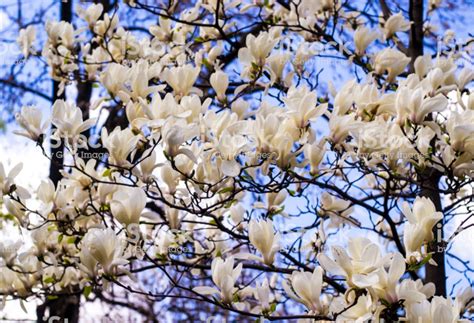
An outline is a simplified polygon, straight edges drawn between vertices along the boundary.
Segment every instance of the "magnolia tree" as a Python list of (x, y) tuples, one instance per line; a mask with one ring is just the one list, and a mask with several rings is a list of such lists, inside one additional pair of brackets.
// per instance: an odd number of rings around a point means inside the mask
[[(22, 165), (0, 165), (0, 193), (6, 210), (3, 219), (23, 236), (0, 241), (0, 291), (5, 302), (19, 298), (23, 302), (81, 295), (83, 302), (98, 301), (129, 309), (147, 320), (242, 320), (365, 321), (454, 322), (472, 317), (472, 269), (466, 256), (451, 247), (457, 241), (472, 249), (472, 213), (474, 166), (474, 96), (469, 89), (474, 72), (465, 66), (471, 40), (459, 44), (450, 30), (433, 51), (437, 33), (429, 20), (441, 1), (409, 1), (405, 9), (383, 1), (358, 5), (337, 0), (173, 1), (128, 1), (106, 12), (100, 3), (78, 8), (79, 22), (49, 21), (42, 31), (30, 26), (20, 31), (18, 41), (24, 57), (40, 57), (49, 64), (50, 77), (59, 84), (58, 93), (87, 82), (94, 84), (94, 94), (87, 113), (72, 101), (57, 99), (52, 106), (51, 118), (34, 106), (24, 106), (16, 116), (20, 134), (37, 143), (46, 158), (65, 161), (59, 167), (62, 177), (58, 183), (45, 179), (37, 189), (30, 191), (15, 181)], [(336, 66), (355, 79), (335, 86), (319, 77), (318, 65), (324, 55), (345, 63)], [(122, 26), (118, 13), (123, 7), (154, 17), (154, 23)], [(103, 126), (103, 114), (123, 115), (126, 122), (112, 130)], [(459, 282), (446, 284), (448, 274), (459, 273)], [(36, 34), (46, 34), (45, 43), (36, 40)]]

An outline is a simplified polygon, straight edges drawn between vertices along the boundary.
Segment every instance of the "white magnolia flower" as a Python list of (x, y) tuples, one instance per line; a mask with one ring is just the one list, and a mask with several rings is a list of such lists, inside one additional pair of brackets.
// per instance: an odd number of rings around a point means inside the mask
[(228, 75), (224, 72), (222, 70), (218, 70), (211, 75), (210, 79), (210, 83), (217, 95), (217, 99), (222, 102), (224, 102), (226, 98), (226, 91), (228, 87), (229, 83)]
[(329, 125), (330, 133), (330, 141), (336, 145), (341, 145), (345, 140), (351, 131), (355, 129), (359, 126), (359, 122), (355, 120), (355, 116), (350, 114), (346, 115), (339, 115), (333, 112), (330, 117)]
[(310, 173), (311, 175), (315, 175), (317, 174), (319, 170), (319, 166), (325, 155), (326, 151), (325, 143), (326, 142), (322, 141), (321, 142), (308, 143), (304, 146), (304, 154), (306, 158), (309, 162), (310, 168)]
[(401, 12), (398, 13), (391, 16), (385, 21), (383, 30), (385, 39), (388, 39), (392, 37), (396, 32), (409, 30), (411, 26), (411, 23), (404, 18)]
[(18, 123), (24, 131), (12, 131), (16, 134), (32, 139), (31, 140), (37, 141), (46, 131), (49, 125), (49, 121), (46, 121), (41, 124), (42, 120), (42, 114), (40, 109), (36, 107), (32, 106), (23, 106), (20, 113), (17, 113), (15, 116)]
[(474, 110), (467, 110), (460, 113), (452, 112), (450, 116), (447, 121), (446, 128), (449, 135), (449, 143), (453, 150), (457, 152), (466, 152), (471, 155), (474, 154)]
[(425, 54), (425, 55), (417, 57), (414, 63), (414, 68), (416, 73), (420, 79), (424, 78), (428, 73), (432, 66), (432, 59), (430, 54)]
[(432, 283), (425, 284), (419, 279), (415, 281), (408, 279), (404, 279), (396, 288), (396, 292), (397, 300), (404, 300), (404, 306), (410, 306), (410, 304), (422, 302), (424, 300), (431, 298), (435, 293), (435, 285)]
[(160, 74), (161, 70), (161, 66), (157, 63), (151, 65), (145, 60), (140, 60), (133, 64), (128, 71), (128, 75), (127, 79), (129, 82), (129, 86), (125, 87), (121, 86), (121, 90), (117, 94), (123, 102), (128, 103), (131, 99), (133, 102), (137, 102), (141, 99), (146, 99), (150, 94), (160, 90), (165, 86), (149, 86), (149, 81), (154, 78), (157, 78)]
[(112, 214), (119, 222), (127, 226), (132, 223), (139, 223), (140, 217), (146, 205), (147, 197), (143, 189), (135, 187), (120, 187), (113, 195), (111, 203), (110, 201), (110, 206)]
[(94, 26), (102, 14), (103, 10), (103, 5), (100, 3), (96, 4), (92, 4), (85, 9), (80, 6), (77, 7), (77, 12), (80, 17), (88, 23), (89, 27), (89, 28), (93, 29)]
[(272, 265), (275, 259), (275, 254), (279, 251), (280, 247), (279, 242), (279, 234), (274, 232), (273, 226), (273, 222), (270, 220), (263, 220), (259, 221), (251, 220), (249, 224), (249, 239), (252, 244), (263, 256), (263, 262), (268, 265)]
[(216, 288), (203, 286), (192, 288), (196, 292), (204, 295), (215, 294), (219, 294), (221, 299), (224, 303), (228, 304), (232, 303), (234, 293), (237, 289), (234, 287), (235, 283), (239, 277), (242, 270), (242, 263), (238, 264), (234, 269), (234, 260), (231, 256), (224, 261), (221, 257), (217, 257), (213, 259), (211, 266), (212, 276), (213, 283), (218, 287), (218, 291)]
[(115, 97), (119, 92), (124, 90), (126, 81), (128, 80), (128, 67), (120, 64), (112, 63), (107, 66), (107, 69), (100, 74), (100, 80), (101, 84), (105, 87), (110, 94)]
[(378, 297), (383, 299), (390, 303), (396, 303), (400, 299), (397, 290), (398, 283), (400, 279), (404, 273), (406, 268), (406, 264), (404, 258), (400, 253), (396, 252), (391, 260), (390, 266), (387, 273), (386, 268), (381, 268), (378, 272), (378, 276), (379, 278), (377, 284), (371, 287), (375, 292)]
[(193, 87), (199, 75), (200, 71), (200, 67), (194, 67), (190, 64), (182, 66), (169, 68), (165, 69), (162, 73), (161, 78), (171, 86), (176, 96), (181, 97), (185, 96), (193, 92), (199, 92), (199, 90)]
[(463, 308), (462, 304), (460, 302), (438, 296), (435, 296), (431, 301), (423, 300), (422, 302), (410, 304), (407, 308), (407, 316), (408, 321), (413, 322), (448, 323), (469, 322), (460, 320), (460, 313)]
[[(0, 259), (3, 259), (6, 264), (8, 265), (12, 265), (15, 258), (16, 258), (17, 254), (23, 243), (19, 240), (17, 241), (7, 240), (3, 240), (5, 241), (0, 241)], [(2, 232), (3, 235), (6, 232)]]
[(103, 19), (97, 21), (94, 27), (94, 33), (99, 34), (97, 35), (103, 36), (106, 34), (110, 36), (114, 33), (119, 22), (119, 15), (113, 14), (111, 18), (108, 13), (103, 14)]
[(29, 54), (34, 54), (35, 52), (34, 47), (33, 49), (33, 44), (36, 38), (36, 30), (33, 25), (29, 25), (26, 29), (21, 29), (19, 32), (19, 36), (17, 40), (18, 43), (23, 54), (25, 58), (28, 58)]
[(63, 100), (56, 100), (53, 106), (52, 121), (53, 125), (57, 128), (54, 135), (56, 137), (63, 138), (67, 139), (69, 144), (76, 144), (78, 139), (79, 135), (93, 126), (95, 122), (95, 119), (89, 119), (84, 121), (81, 109), (71, 103), (67, 102)]
[(169, 122), (163, 127), (162, 134), (165, 144), (164, 151), (168, 157), (176, 157), (182, 154), (186, 156), (194, 162), (197, 162), (196, 158), (191, 149), (182, 147), (185, 142), (193, 138), (199, 134), (199, 129), (193, 124), (189, 125), (175, 124)]
[(374, 64), (375, 73), (380, 75), (386, 72), (388, 73), (387, 80), (389, 82), (393, 82), (397, 76), (403, 72), (411, 59), (401, 52), (395, 49), (391, 48), (387, 48), (377, 53), (375, 57)]
[(286, 190), (282, 190), (278, 192), (273, 192), (269, 193), (266, 195), (267, 199), (267, 206), (265, 203), (259, 202), (255, 202), (253, 206), (255, 208), (262, 209), (266, 209), (269, 214), (278, 214), (287, 215), (283, 212), (284, 208), (283, 204), (288, 196), (288, 192)]
[(422, 123), (427, 115), (434, 112), (440, 112), (445, 110), (448, 104), (448, 100), (443, 94), (439, 94), (434, 97), (425, 97), (421, 88), (414, 91), (407, 89), (400, 89), (397, 94), (395, 105), (397, 112), (399, 121), (402, 122), (407, 119), (416, 124)]
[(54, 21), (48, 21), (45, 27), (48, 37), (48, 41), (52, 46), (56, 46), (61, 45), (69, 50), (73, 49), (75, 41), (74, 28), (71, 24), (65, 21), (56, 22)]
[(325, 191), (321, 196), (321, 206), (319, 211), (322, 216), (329, 216), (331, 220), (331, 224), (336, 227), (337, 227), (344, 223), (351, 223), (349, 218), (351, 213), (353, 212), (353, 208), (350, 201), (346, 201), (335, 197)]
[(412, 210), (406, 201), (402, 206), (403, 214), (407, 217), (408, 221), (405, 226), (403, 241), (406, 249), (407, 257), (408, 262), (412, 262), (411, 257), (415, 254), (421, 251), (423, 244), (433, 240), (434, 236), (432, 230), (436, 223), (440, 221), (443, 217), (441, 212), (437, 212), (433, 203), (431, 200), (425, 197), (417, 197), (414, 202)]
[[(276, 53), (271, 55), (267, 60), (268, 65), (268, 69), (271, 75), (271, 84), (274, 84), (277, 80), (281, 80), (283, 76), (283, 74), (285, 67), (291, 56), (291, 54), (287, 52), (283, 52), (285, 53)], [(287, 84), (290, 82), (286, 81), (294, 74), (290, 72), (286, 78), (285, 76), (285, 83)]]
[(288, 109), (288, 114), (294, 123), (297, 128), (305, 128), (310, 121), (314, 121), (323, 114), (327, 109), (327, 104), (316, 106), (317, 100), (317, 96), (315, 92), (311, 91), (305, 86), (298, 87), (300, 88), (292, 87), (287, 91), (287, 96), (284, 100), (285, 104)]
[(379, 36), (378, 32), (370, 29), (364, 26), (359, 26), (356, 30), (354, 34), (354, 40), (356, 48), (356, 54), (360, 55), (364, 54), (367, 47), (374, 41), (379, 38)]
[(118, 126), (109, 134), (106, 128), (102, 128), (101, 137), (103, 145), (106, 147), (109, 153), (109, 159), (110, 163), (120, 166), (127, 166), (131, 163), (128, 160), (128, 158), (132, 152), (134, 152), (136, 148), (139, 141), (140, 137), (135, 135), (130, 128), (128, 128), (121, 130), (119, 126)]
[(244, 136), (238, 135), (234, 135), (230, 134), (226, 129), (220, 137), (219, 141), (216, 146), (216, 150), (218, 151), (218, 160), (220, 163), (219, 167), (223, 174), (230, 177), (234, 177), (239, 175), (241, 170), (240, 163), (235, 159), (248, 148), (248, 140)]
[(22, 163), (15, 165), (7, 174), (3, 165), (0, 161), (0, 198), (10, 193), (14, 192), (18, 194), (22, 198), (28, 198), (29, 194), (27, 190), (15, 184), (15, 177), (19, 174), (23, 167)]
[(289, 279), (291, 284), (290, 286), (285, 280), (283, 283), (283, 287), (288, 296), (296, 301), (305, 305), (312, 314), (319, 315), (324, 315), (326, 310), (324, 307), (320, 299), (323, 281), (323, 269), (319, 266), (314, 269), (314, 272), (294, 271)]
[(470, 67), (466, 67), (462, 69), (458, 76), (458, 78), (456, 82), (459, 89), (464, 89), (473, 79), (474, 81), (474, 70), (469, 68)]
[(122, 242), (120, 239), (112, 229), (103, 229), (91, 228), (86, 234), (82, 240), (82, 245), (81, 250), (86, 249), (87, 251), (82, 254), (85, 260), (88, 256), (94, 259), (87, 259), (86, 262), (92, 265), (96, 260), (101, 266), (106, 274), (113, 274), (117, 271), (117, 267), (128, 263), (128, 261), (123, 258), (123, 247)]
[(246, 39), (246, 47), (239, 49), (239, 58), (241, 61), (245, 61), (249, 60), (259, 66), (263, 66), (266, 59), (275, 45), (279, 40), (271, 34), (267, 32), (262, 32), (256, 37), (250, 33)]
[(271, 293), (269, 283), (267, 278), (265, 278), (261, 284), (262, 285), (257, 285), (255, 289), (254, 290), (254, 295), (255, 299), (259, 301), (261, 312), (269, 311), (271, 307), (270, 308)]
[[(344, 300), (340, 306), (337, 311), (333, 311), (334, 313), (341, 312), (341, 314), (337, 316), (336, 322), (343, 323), (349, 322), (360, 323), (366, 322), (374, 317), (374, 313), (376, 309), (376, 304), (370, 295), (364, 295), (357, 297), (354, 296), (354, 292), (351, 292), (348, 297)], [(348, 310), (341, 310), (346, 309)]]
[(379, 246), (368, 239), (363, 237), (350, 238), (348, 245), (348, 252), (343, 248), (339, 246), (332, 246), (332, 253), (334, 260), (323, 254), (318, 254), (318, 260), (321, 266), (328, 272), (332, 274), (345, 276), (349, 285), (353, 287), (364, 288), (375, 285), (378, 281), (378, 272), (384, 261), (381, 255)]
[(245, 207), (241, 203), (237, 203), (231, 207), (229, 213), (230, 213), (230, 217), (233, 223), (237, 228), (238, 230), (242, 230), (244, 227), (244, 223), (243, 223), (245, 211)]

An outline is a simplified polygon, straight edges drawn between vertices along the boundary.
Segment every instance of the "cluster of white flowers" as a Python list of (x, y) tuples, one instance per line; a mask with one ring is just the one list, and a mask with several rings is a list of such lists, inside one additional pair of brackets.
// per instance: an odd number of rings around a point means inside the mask
[[(453, 300), (434, 295), (435, 285), (413, 278), (430, 259), (434, 227), (443, 217), (429, 199), (416, 197), (409, 189), (421, 181), (422, 170), (435, 169), (458, 189), (474, 179), (474, 94), (466, 88), (474, 78), (474, 70), (457, 68), (456, 57), (418, 56), (412, 74), (406, 71), (411, 58), (391, 46), (365, 56), (369, 45), (379, 38), (378, 32), (362, 25), (354, 31), (355, 47), (350, 59), (366, 59), (370, 71), (363, 81), (350, 81), (329, 96), (318, 93), (305, 79), (304, 63), (314, 54), (282, 46), (291, 37), (316, 42), (311, 36), (322, 19), (341, 8), (340, 1), (305, 1), (285, 7), (272, 0), (242, 5), (237, 1), (200, 1), (178, 15), (162, 16), (156, 25), (149, 26), (150, 37), (141, 39), (120, 26), (118, 15), (105, 14), (100, 3), (79, 11), (86, 27), (78, 28), (64, 21), (46, 24), (47, 40), (41, 53), (50, 66), (52, 78), (69, 87), (78, 71), (85, 71), (84, 81), (97, 82), (100, 99), (95, 108), (110, 104), (123, 107), (129, 127), (101, 130), (99, 141), (107, 155), (101, 159), (84, 160), (80, 154), (79, 136), (99, 121), (85, 117), (78, 106), (62, 100), (55, 101), (52, 112), (53, 138), (62, 139), (74, 162), (63, 170), (63, 179), (56, 184), (45, 180), (31, 195), (15, 181), (21, 165), (7, 172), (0, 163), (0, 192), (5, 208), (19, 227), (31, 231), (32, 245), (0, 242), (0, 292), (26, 297), (41, 287), (50, 293), (99, 286), (133, 277), (136, 262), (163, 268), (169, 265), (188, 266), (197, 284), (183, 287), (201, 300), (253, 315), (279, 315), (280, 305), (288, 298), (305, 307), (305, 316), (347, 321), (400, 315), (414, 322), (454, 322), (461, 317), (473, 296), (470, 288)], [(223, 10), (243, 15), (257, 9), (279, 25), (245, 36), (233, 66), (226, 63), (225, 52), (237, 45), (221, 35), (234, 32), (234, 26), (219, 19), (213, 22), (201, 18), (207, 12), (219, 17), (218, 2)], [(401, 207), (405, 193), (407, 202), (398, 211), (392, 206), (377, 213), (384, 224), (374, 229), (391, 246), (385, 252), (373, 238), (350, 238), (346, 245), (331, 244), (332, 259), (323, 248), (329, 240), (326, 231), (363, 227), (359, 207), (374, 212), (384, 207), (377, 199), (385, 196)], [(26, 105), (16, 116), (22, 135), (42, 145), (49, 125), (38, 108)], [(313, 198), (309, 187), (324, 189), (313, 208), (300, 216), (308, 219), (305, 225), (295, 224), (294, 214), (285, 207), (293, 197)], [(370, 203), (349, 193), (353, 176), (345, 172), (354, 168), (364, 175), (371, 194), (381, 194)], [(383, 21), (383, 38), (388, 41), (398, 41), (395, 34), (408, 31), (411, 25), (400, 12)], [(29, 28), (21, 32), (19, 42), (26, 57), (33, 52), (34, 32)], [(298, 243), (313, 245), (309, 251), (299, 250), (295, 258), (287, 240), (299, 233)], [(390, 219), (396, 212), (401, 220), (395, 225)], [(320, 125), (327, 122), (327, 133), (322, 133)], [(191, 47), (192, 35), (199, 35)]]

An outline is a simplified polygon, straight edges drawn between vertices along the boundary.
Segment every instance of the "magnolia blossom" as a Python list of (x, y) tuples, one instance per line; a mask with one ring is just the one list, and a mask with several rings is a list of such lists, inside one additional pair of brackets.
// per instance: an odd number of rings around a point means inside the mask
[(423, 294), (412, 290), (407, 293), (403, 293), (399, 288), (398, 282), (405, 272), (406, 268), (405, 260), (400, 253), (396, 252), (394, 254), (387, 272), (383, 267), (378, 272), (378, 283), (371, 287), (375, 292), (378, 297), (383, 299), (392, 304), (402, 299), (406, 301), (421, 300), (425, 298)]
[(311, 175), (315, 175), (319, 172), (319, 167), (323, 159), (326, 152), (325, 144), (326, 143), (322, 141), (318, 143), (316, 142), (315, 142), (311, 144), (306, 144), (304, 148), (304, 153), (306, 158), (308, 159), (310, 167), (310, 173)]
[[(347, 322), (362, 323), (373, 318), (376, 308), (376, 304), (370, 295), (362, 295), (356, 298), (352, 291), (347, 298), (349, 300), (345, 301), (338, 307), (338, 311), (341, 308), (347, 308), (347, 310), (340, 310), (341, 314), (337, 316), (336, 322), (344, 323)], [(335, 310), (334, 312), (339, 312)]]
[(174, 67), (165, 69), (162, 73), (161, 78), (169, 84), (173, 89), (176, 95), (181, 97), (187, 95), (194, 90), (193, 86), (200, 72), (200, 69), (191, 65), (183, 65), (185, 66)]
[(388, 72), (387, 81), (392, 82), (394, 81), (396, 77), (404, 71), (410, 60), (406, 55), (395, 49), (390, 48), (386, 48), (378, 53), (375, 57), (374, 64), (374, 69), (377, 74), (383, 74), (384, 72)]
[(36, 30), (33, 25), (29, 25), (26, 29), (21, 29), (19, 32), (19, 36), (17, 40), (18, 43), (25, 58), (28, 58), (29, 55), (35, 53), (35, 51), (33, 47), (33, 44), (36, 38)]
[(280, 247), (279, 242), (279, 234), (274, 234), (273, 223), (271, 220), (263, 220), (259, 221), (251, 220), (249, 224), (249, 238), (252, 245), (256, 247), (259, 252), (263, 255), (263, 262), (268, 265), (272, 265), (275, 259), (275, 254), (279, 251)]
[(416, 254), (421, 252), (421, 248), (423, 244), (433, 240), (434, 236), (432, 230), (436, 223), (440, 221), (443, 217), (441, 212), (437, 212), (433, 203), (431, 200), (425, 197), (417, 197), (413, 204), (412, 210), (406, 202), (402, 205), (403, 214), (407, 217), (408, 221), (405, 226), (403, 239), (407, 254), (407, 260), (413, 262), (412, 257)]
[(102, 14), (103, 10), (103, 6), (100, 2), (96, 4), (92, 4), (86, 8), (85, 9), (79, 6), (78, 9), (78, 15), (84, 20), (88, 23), (89, 27), (93, 29), (94, 26)]
[(249, 61), (254, 63), (260, 66), (264, 65), (266, 59), (275, 45), (278, 41), (278, 38), (273, 37), (270, 33), (264, 32), (255, 37), (255, 36), (251, 34), (248, 35), (246, 39), (246, 47), (239, 49), (239, 59), (242, 61)]
[(338, 226), (344, 223), (350, 223), (349, 215), (353, 212), (353, 207), (351, 207), (351, 202), (342, 200), (335, 197), (324, 191), (321, 197), (321, 201), (320, 214), (324, 216), (329, 216), (331, 220), (331, 224), (337, 227)]
[(140, 219), (140, 215), (145, 207), (147, 198), (145, 193), (142, 189), (138, 188), (128, 187), (120, 187), (113, 195), (111, 203), (110, 201), (110, 206), (113, 216), (120, 222), (125, 225), (129, 225), (133, 223), (138, 223)]
[(109, 152), (109, 158), (110, 162), (119, 166), (124, 166), (129, 165), (128, 157), (135, 150), (140, 138), (133, 134), (132, 130), (128, 128), (121, 130), (120, 127), (117, 127), (109, 134), (106, 128), (102, 128), (101, 136), (102, 142)]
[[(287, 52), (282, 53), (277, 53), (273, 54), (267, 59), (268, 65), (268, 69), (271, 75), (271, 85), (277, 81), (282, 79), (285, 67), (289, 60), (291, 56), (291, 54)], [(294, 75), (291, 72), (284, 78), (285, 84), (291, 84), (291, 77)]]
[(265, 209), (272, 215), (275, 214), (280, 214), (285, 215), (284, 211), (283, 213), (284, 207), (282, 207), (283, 202), (284, 203), (288, 196), (288, 192), (286, 190), (282, 190), (278, 192), (267, 193), (267, 202), (268, 206), (261, 202), (257, 202), (253, 204), (254, 208)]
[(218, 70), (211, 75), (210, 79), (210, 83), (217, 95), (217, 99), (222, 102), (225, 101), (226, 95), (226, 91), (228, 87), (229, 83), (228, 77), (226, 73), (221, 70)]
[(111, 275), (117, 272), (119, 266), (127, 264), (127, 260), (123, 258), (123, 247), (122, 242), (120, 239), (112, 229), (100, 229), (92, 228), (87, 232), (82, 241), (82, 250), (86, 249), (86, 251), (82, 252), (81, 256), (85, 261), (85, 266), (89, 274), (94, 273), (93, 266), (95, 261), (102, 266), (104, 273)]
[(318, 255), (318, 260), (321, 265), (326, 271), (335, 275), (340, 275), (345, 276), (349, 285), (354, 287), (363, 288), (375, 285), (378, 281), (378, 270), (384, 261), (381, 255), (379, 246), (367, 239), (362, 237), (350, 238), (348, 245), (348, 252), (343, 248), (339, 246), (331, 246), (332, 253), (334, 260), (322, 253)]
[(222, 302), (229, 304), (232, 302), (234, 293), (236, 288), (234, 286), (236, 281), (239, 277), (242, 270), (242, 263), (238, 264), (234, 269), (234, 260), (231, 256), (225, 260), (217, 256), (212, 262), (211, 266), (212, 276), (213, 283), (220, 289), (218, 290), (212, 287), (208, 287), (204, 286), (200, 287), (195, 287), (193, 290), (198, 293), (203, 294), (219, 294)]
[(293, 87), (288, 90), (287, 98), (285, 99), (285, 103), (288, 108), (288, 113), (290, 117), (293, 121), (296, 127), (303, 128), (307, 126), (309, 121), (313, 121), (323, 114), (327, 110), (327, 105), (321, 105), (316, 107), (317, 98), (316, 93), (308, 91), (310, 90), (304, 86), (299, 88)]
[(285, 281), (283, 285), (285, 292), (294, 300), (305, 305), (313, 314), (325, 314), (325, 309), (320, 299), (323, 281), (323, 271), (321, 267), (316, 267), (313, 272), (297, 271), (293, 272), (290, 278), (291, 286)]
[(260, 304), (261, 312), (267, 312), (270, 310), (270, 306), (271, 294), (269, 283), (267, 278), (265, 278), (261, 284), (262, 285), (257, 285), (255, 289), (254, 290), (254, 298), (258, 300)]
[(398, 13), (390, 16), (385, 22), (383, 28), (384, 35), (385, 39), (389, 39), (390, 38), (397, 32), (402, 31), (406, 31), (410, 29), (411, 23), (404, 18), (401, 12)]
[(367, 47), (374, 41), (379, 38), (379, 35), (377, 31), (371, 30), (368, 28), (364, 26), (359, 26), (356, 30), (354, 34), (354, 40), (356, 48), (356, 53), (359, 55), (363, 55)]
[(63, 46), (68, 49), (72, 49), (74, 45), (75, 41), (74, 29), (72, 25), (65, 21), (56, 22), (52, 21), (47, 21), (45, 28), (48, 35), (48, 40), (52, 46), (59, 46), (57, 45)]
[(405, 120), (405, 118), (416, 124), (422, 123), (427, 115), (433, 112), (440, 112), (444, 110), (448, 103), (447, 98), (440, 94), (434, 97), (425, 98), (422, 89), (418, 89), (414, 91), (407, 89), (403, 89), (398, 92), (395, 104), (400, 120)]
[(40, 109), (36, 107), (32, 106), (25, 106), (21, 108), (21, 112), (16, 114), (15, 117), (18, 124), (22, 127), (24, 131), (14, 131), (15, 134), (21, 135), (36, 141), (45, 133), (49, 125), (48, 120), (42, 123), (42, 114)]
[(6, 174), (4, 166), (0, 161), (0, 198), (7, 194), (15, 192), (19, 196), (22, 198), (28, 198), (30, 194), (29, 194), (27, 190), (22, 187), (15, 184), (15, 178), (19, 174), (23, 167), (22, 162), (16, 165)]
[(407, 314), (406, 316), (409, 321), (420, 322), (446, 323), (467, 322), (467, 320), (463, 321), (459, 320), (459, 315), (465, 304), (472, 296), (472, 291), (469, 287), (466, 294), (458, 296), (454, 302), (450, 299), (446, 299), (442, 297), (436, 296), (430, 301), (424, 300), (418, 303), (414, 303), (407, 307)]
[(77, 143), (78, 137), (81, 133), (87, 130), (93, 126), (96, 120), (92, 119), (88, 119), (84, 121), (81, 109), (63, 100), (57, 100), (53, 106), (52, 122), (56, 129), (54, 136), (67, 139), (69, 144), (73, 144)]
[(25, 209), (23, 205), (18, 201), (9, 197), (3, 197), (3, 203), (5, 206), (8, 212), (13, 216), (21, 223), (23, 223), (25, 216)]

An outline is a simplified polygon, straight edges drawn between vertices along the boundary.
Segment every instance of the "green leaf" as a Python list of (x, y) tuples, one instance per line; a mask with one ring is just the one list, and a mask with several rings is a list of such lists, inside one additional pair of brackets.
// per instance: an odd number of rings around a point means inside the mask
[(230, 208), (233, 204), (237, 202), (238, 201), (234, 199), (230, 201), (224, 205), (224, 208)]
[(110, 177), (110, 176), (112, 172), (112, 170), (110, 169), (105, 169), (102, 175), (104, 177)]
[(52, 283), (56, 282), (54, 281), (56, 280), (52, 277), (47, 277), (43, 279), (43, 282), (47, 284)]
[(205, 42), (205, 39), (199, 36), (200, 37), (197, 37), (193, 40), (197, 43), (201, 43)]
[(425, 264), (429, 262), (429, 261), (432, 257), (432, 254), (428, 254), (420, 263), (414, 264), (409, 266), (408, 269), (410, 271), (415, 271), (419, 269), (425, 265)]
[(88, 298), (92, 291), (92, 286), (88, 285), (86, 286), (85, 287), (83, 291), (83, 295), (86, 297), (84, 298)]
[(226, 187), (218, 191), (218, 194), (222, 194), (226, 193), (231, 192), (233, 191), (233, 187)]
[(47, 298), (49, 300), (54, 300), (59, 298), (59, 296), (55, 295), (48, 295)]
[(271, 313), (275, 312), (277, 305), (277, 303), (272, 303), (270, 306), (270, 313)]
[(58, 236), (57, 241), (59, 243), (61, 243), (64, 237), (64, 236), (62, 233)]

